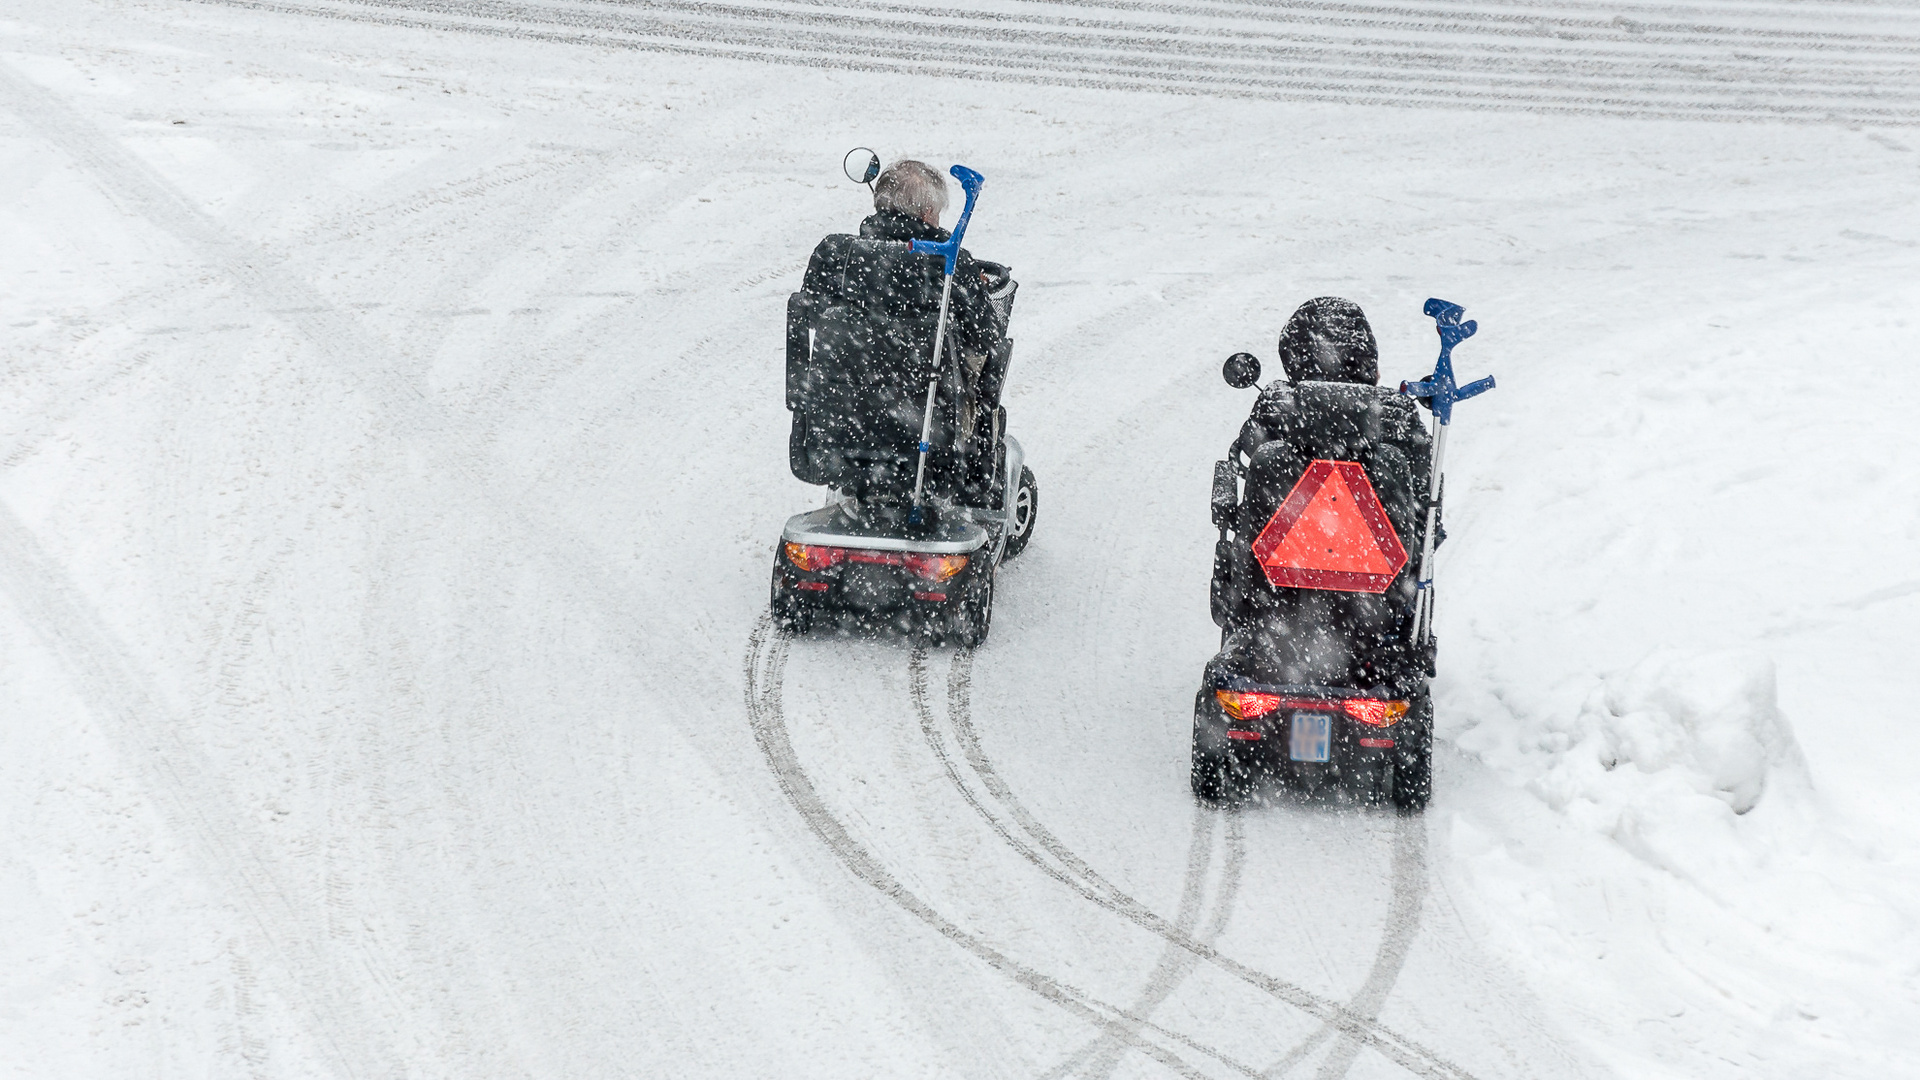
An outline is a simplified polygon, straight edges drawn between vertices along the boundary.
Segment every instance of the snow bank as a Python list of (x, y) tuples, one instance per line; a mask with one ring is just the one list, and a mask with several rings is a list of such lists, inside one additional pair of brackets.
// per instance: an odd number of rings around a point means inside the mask
[[(1626, 1076), (1907, 1076), (1912, 1060), (1905, 1034), (1915, 969), (1886, 959), (1911, 954), (1919, 930), (1905, 898), (1916, 883), (1911, 863), (1889, 849), (1883, 833), (1858, 827), (1820, 792), (1778, 697), (1775, 659), (1762, 651), (1661, 649), (1615, 671), (1568, 679), (1556, 692), (1531, 698), (1512, 686), (1496, 694), (1507, 715), (1487, 711), (1454, 742), (1488, 769), (1462, 764), (1463, 776), (1485, 778), (1479, 791), (1459, 798), (1448, 831), (1449, 868), (1463, 894), (1479, 896), (1477, 928), (1517, 963), (1540, 992), (1590, 1020), (1579, 1028), (1592, 1050)], [(1704, 1058), (1695, 1053), (1699, 1031), (1713, 1032), (1727, 1050)], [(1812, 713), (1801, 719), (1816, 734), (1830, 718)]]
[(1768, 656), (1746, 651), (1688, 652), (1666, 648), (1599, 680), (1577, 712), (1547, 712), (1511, 725), (1484, 725), (1464, 735), (1461, 746), (1486, 758), (1574, 823), (1611, 838), (1640, 859), (1704, 886), (1699, 859), (1722, 858), (1741, 845), (1735, 822), (1767, 801), (1785, 801), (1811, 791), (1804, 759), (1777, 701), (1775, 666)]
[(1739, 815), (1752, 810), (1762, 798), (1771, 772), (1805, 780), (1805, 768), (1789, 724), (1778, 707), (1774, 664), (1768, 657), (1742, 651), (1693, 655), (1663, 649), (1625, 671), (1606, 677), (1577, 715), (1564, 723), (1550, 723), (1540, 742), (1553, 760), (1529, 786), (1556, 808), (1567, 809), (1582, 800), (1601, 806), (1622, 806), (1651, 798), (1687, 801), (1698, 795), (1717, 800)]

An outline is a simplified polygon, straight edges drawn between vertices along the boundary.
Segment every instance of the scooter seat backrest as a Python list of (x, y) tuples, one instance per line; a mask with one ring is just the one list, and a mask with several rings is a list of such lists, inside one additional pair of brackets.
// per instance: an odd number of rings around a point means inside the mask
[(1278, 435), (1310, 459), (1360, 461), (1380, 440), (1382, 429), (1382, 402), (1380, 390), (1375, 386), (1328, 382), (1300, 382), (1293, 387), (1292, 408), (1281, 413)]
[[(912, 254), (905, 244), (838, 234), (823, 238), (810, 259), (801, 290), (788, 305), (788, 407), (838, 411), (880, 398), (908, 395), (927, 380), (938, 308), (942, 264), (938, 257)], [(891, 401), (881, 401), (879, 407), (890, 410)]]
[(1411, 400), (1372, 385), (1304, 381), (1288, 388), (1262, 418), (1271, 436), (1250, 456), (1245, 496), (1234, 528), (1244, 549), (1264, 528), (1315, 460), (1360, 463), (1399, 540), (1408, 551), (1418, 551), (1424, 522), (1420, 515), (1426, 489), (1430, 442)]
[(882, 318), (912, 321), (937, 317), (943, 277), (943, 264), (939, 257), (912, 253), (907, 242), (878, 240), (837, 233), (822, 240), (810, 260), (801, 289), (832, 303), (847, 304)]
[[(914, 255), (906, 244), (838, 234), (823, 238), (810, 259), (800, 291), (790, 298), (788, 310), (787, 405), (796, 415), (793, 458), (796, 476), (808, 482), (843, 483), (856, 476), (863, 489), (887, 488), (903, 475), (910, 484), (923, 420), (944, 267), (938, 256)], [(956, 441), (948, 407), (936, 408), (928, 440), (935, 449), (930, 471), (942, 468)], [(948, 379), (942, 379), (942, 406), (955, 399)]]

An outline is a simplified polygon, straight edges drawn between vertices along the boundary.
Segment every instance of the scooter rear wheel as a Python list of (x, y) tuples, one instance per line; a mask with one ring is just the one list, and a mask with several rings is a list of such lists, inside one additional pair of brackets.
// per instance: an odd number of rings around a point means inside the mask
[(1223, 718), (1215, 715), (1218, 706), (1211, 703), (1211, 695), (1204, 690), (1197, 695), (1191, 752), (1190, 784), (1193, 795), (1207, 803), (1238, 801), (1246, 797), (1252, 786), (1253, 775), (1247, 764), (1239, 760), (1224, 735)]
[(1392, 801), (1399, 809), (1412, 813), (1424, 812), (1430, 798), (1432, 786), (1432, 736), (1433, 714), (1430, 690), (1423, 690), (1414, 702), (1407, 731), (1396, 750), (1392, 771)]
[(994, 596), (994, 576), (989, 572), (984, 588), (969, 592), (957, 605), (951, 617), (951, 638), (959, 647), (972, 649), (985, 643), (991, 628), (992, 608)]
[(1024, 549), (1031, 537), (1037, 517), (1038, 498), (1036, 481), (1030, 468), (1023, 466), (1008, 520), (1008, 531), (1004, 560), (1012, 560)]
[(814, 611), (791, 594), (784, 586), (780, 570), (776, 567), (773, 574), (770, 599), (770, 609), (777, 630), (783, 635), (794, 636), (805, 634), (812, 628)]

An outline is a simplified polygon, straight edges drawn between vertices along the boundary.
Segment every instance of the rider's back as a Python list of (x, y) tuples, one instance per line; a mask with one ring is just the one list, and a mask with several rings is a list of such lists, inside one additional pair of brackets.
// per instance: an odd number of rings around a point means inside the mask
[(849, 453), (892, 474), (917, 442), (921, 410), (919, 400), (929, 375), (940, 291), (939, 260), (911, 254), (904, 243), (836, 234), (823, 238), (811, 256), (800, 291), (789, 300), (786, 402), (794, 414), (791, 454), (794, 474), (805, 482), (840, 484), (849, 472)]
[[(931, 482), (937, 490), (965, 470), (960, 443), (977, 432), (968, 421), (976, 404), (995, 405), (1006, 362), (1005, 321), (1012, 290), (998, 306), (985, 292), (980, 264), (962, 251), (950, 298), (947, 348), (936, 374), (933, 352), (944, 281), (943, 264), (937, 256), (912, 253), (908, 240), (944, 240), (947, 231), (903, 214), (880, 210), (863, 221), (860, 235), (833, 234), (820, 241), (809, 260), (801, 288), (789, 301), (786, 404), (794, 414), (789, 456), (793, 472), (801, 480), (869, 494), (899, 495), (910, 485), (925, 415), (927, 385), (938, 374), (939, 396), (929, 433)], [(970, 367), (972, 386), (962, 377), (963, 356), (983, 352), (991, 362)]]
[(1275, 585), (1255, 559), (1251, 546), (1316, 460), (1359, 463), (1405, 551), (1418, 552), (1424, 526), (1422, 515), (1431, 459), (1430, 437), (1413, 400), (1378, 385), (1372, 336), (1355, 306), (1322, 298), (1302, 307), (1282, 340), (1282, 355), (1293, 381), (1274, 383), (1263, 390), (1233, 449), (1247, 461), (1245, 494), (1235, 517), (1228, 629), (1248, 646), (1244, 655), (1271, 669), (1263, 677), (1275, 683), (1367, 685), (1397, 676), (1412, 661), (1401, 646), (1414, 592), (1416, 566), (1409, 559), (1382, 593)]

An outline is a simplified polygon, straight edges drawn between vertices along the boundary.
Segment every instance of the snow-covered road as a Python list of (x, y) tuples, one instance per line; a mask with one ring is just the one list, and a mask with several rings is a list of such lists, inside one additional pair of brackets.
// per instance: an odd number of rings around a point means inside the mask
[[(1885, 5), (996, 4), (962, 13), (895, 5), (84, 1), (56, 6), (0, 1), (0, 926), (0, 1071), (26, 1077), (1094, 1076), (1879, 1077), (1920, 1071), (1920, 788), (1906, 675), (1920, 634), (1920, 458), (1903, 407), (1920, 297), (1920, 21)], [(1218, 381), (1227, 352), (1262, 353), (1299, 300), (1336, 292), (1368, 308), (1392, 379), (1431, 365), (1430, 294), (1464, 303), (1483, 328), (1457, 361), (1502, 383), (1458, 424), (1443, 575), (1437, 795), (1421, 819), (1274, 797), (1232, 813), (1197, 808), (1185, 789), (1191, 697), (1218, 636), (1206, 614), (1208, 476), (1250, 401)], [(988, 175), (969, 246), (1021, 276), (1009, 412), (1042, 484), (1040, 533), (1000, 583), (993, 641), (971, 655), (870, 640), (779, 639), (764, 622), (766, 566), (781, 520), (819, 498), (786, 474), (781, 312), (813, 242), (863, 213), (837, 164), (855, 143)]]
[(1920, 123), (1920, 13), (1898, 5), (1822, 3), (1814, 12), (1784, 4), (1559, 2), (1450, 4), (1397, 0), (1273, 5), (1215, 0), (1146, 4), (1125, 0), (1001, 0), (960, 10), (919, 0), (747, 0), (727, 4), (701, 0), (466, 0), (199, 0), (255, 10), (296, 12), (349, 21), (768, 62), (1035, 83), (1276, 99), (1643, 116)]

